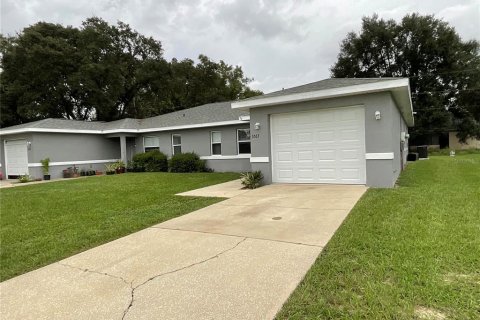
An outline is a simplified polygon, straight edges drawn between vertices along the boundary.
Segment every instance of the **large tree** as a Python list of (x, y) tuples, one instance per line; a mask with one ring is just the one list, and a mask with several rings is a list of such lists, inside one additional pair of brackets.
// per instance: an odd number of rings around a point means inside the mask
[(245, 77), (240, 67), (229, 65), (222, 61), (215, 62), (200, 54), (198, 64), (189, 59), (167, 62), (163, 57), (163, 51), (160, 41), (142, 35), (125, 23), (119, 22), (115, 25), (111, 25), (99, 18), (90, 18), (85, 21), (80, 28), (66, 27), (56, 24), (41, 22), (27, 28), (13, 38), (0, 36), (1, 70), (1, 104), (0, 127), (51, 117), (60, 117), (72, 119), (109, 121), (129, 117), (139, 118), (158, 115), (174, 110), (192, 107), (206, 103), (233, 100), (260, 94), (261, 92), (249, 89), (248, 84), (252, 79)]
[(450, 130), (457, 130), (459, 138), (463, 141), (468, 137), (480, 137), (480, 66), (479, 43), (473, 40), (463, 41), (453, 28), (443, 21), (429, 15), (409, 14), (398, 23), (393, 20), (382, 20), (377, 15), (363, 18), (362, 30), (358, 33), (352, 32), (343, 40), (337, 62), (331, 67), (332, 77), (409, 77), (415, 115), (415, 126), (412, 131), (414, 140), (420, 141), (429, 135), (443, 133)]

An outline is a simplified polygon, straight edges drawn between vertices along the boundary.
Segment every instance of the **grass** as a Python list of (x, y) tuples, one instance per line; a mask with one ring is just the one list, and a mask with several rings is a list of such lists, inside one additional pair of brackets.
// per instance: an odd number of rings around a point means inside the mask
[(438, 156), (410, 164), (400, 177), (399, 186), (393, 189), (370, 189), (357, 204), (307, 274), (305, 278), (277, 315), (278, 319), (480, 319), (480, 154), (466, 154), (454, 157)]
[(0, 189), (0, 238), (1, 242), (0, 263), (0, 277), (2, 281), (104, 243), (166, 220), (179, 216), (222, 200), (221, 198), (202, 198), (173, 196), (177, 193), (239, 178), (237, 173), (205, 173), (183, 174), (161, 173), (129, 173), (121, 175), (90, 177), (83, 179)]

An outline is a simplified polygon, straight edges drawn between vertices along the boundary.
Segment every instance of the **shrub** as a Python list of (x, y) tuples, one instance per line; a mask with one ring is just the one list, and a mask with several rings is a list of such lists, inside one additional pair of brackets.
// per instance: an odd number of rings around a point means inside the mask
[(26, 183), (31, 181), (31, 179), (29, 175), (27, 174), (20, 176), (18, 180), (19, 180), (20, 183)]
[(255, 171), (253, 172), (246, 172), (241, 174), (241, 182), (246, 188), (250, 189), (254, 189), (260, 187), (263, 179), (263, 175), (261, 171)]
[(132, 168), (135, 168), (136, 171), (161, 172), (165, 172), (168, 171), (168, 165), (167, 156), (161, 152), (157, 150), (154, 150), (143, 153), (140, 153), (133, 156), (132, 163)]
[(49, 170), (50, 158), (46, 158), (40, 161), (42, 165), (42, 170), (44, 175), (48, 175), (49, 174)]
[(169, 162), (169, 171), (179, 173), (196, 172), (204, 172), (208, 171), (206, 167), (205, 161), (200, 159), (198, 155), (192, 152), (186, 153), (177, 154), (172, 157)]

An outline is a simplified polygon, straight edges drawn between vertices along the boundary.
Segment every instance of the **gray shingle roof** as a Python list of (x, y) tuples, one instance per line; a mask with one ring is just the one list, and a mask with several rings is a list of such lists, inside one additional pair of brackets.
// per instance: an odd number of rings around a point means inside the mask
[(34, 129), (59, 129), (82, 130), (90, 130), (94, 131), (103, 130), (142, 129), (157, 128), (219, 122), (227, 121), (238, 120), (240, 116), (249, 115), (248, 111), (244, 111), (231, 108), (231, 102), (220, 102), (218, 103), (211, 103), (158, 116), (144, 119), (136, 119), (128, 118), (110, 122), (94, 121), (85, 121), (61, 119), (49, 118), (41, 120), (4, 128), (1, 130)]
[(2, 130), (12, 130), (29, 128), (52, 129), (60, 129), (83, 130), (102, 130), (106, 122), (94, 121), (87, 121), (73, 120), (53, 118), (49, 118), (36, 121), (13, 126), (2, 128)]
[(249, 111), (244, 111), (231, 108), (231, 102), (220, 102), (218, 103), (212, 103), (192, 108), (182, 110), (150, 118), (142, 119), (140, 123), (140, 128), (143, 129), (160, 127), (164, 127), (186, 125), (207, 123), (228, 121), (235, 120), (239, 120), (239, 116), (248, 115)]
[[(110, 122), (84, 121), (60, 119), (54, 119), (50, 118), (5, 128), (0, 131), (31, 128), (56, 129), (85, 130), (102, 130), (143, 129), (190, 125), (238, 120), (240, 116), (244, 116), (249, 114), (248, 110), (234, 109), (231, 108), (231, 102), (220, 102), (207, 104), (196, 107), (173, 112), (158, 116), (144, 119), (136, 119), (128, 118)], [(402, 78), (331, 78), (299, 86), (273, 92), (259, 96), (246, 99), (244, 100), (252, 100), (285, 95), (299, 93), (351, 86), (386, 81), (397, 80)]]
[(252, 97), (244, 100), (253, 100), (271, 97), (287, 95), (291, 94), (300, 93), (323, 90), (344, 87), (359, 85), (378, 82), (396, 80), (403, 78), (384, 77), (386, 78), (334, 78), (326, 79), (319, 81), (303, 85), (277, 91), (266, 94), (259, 96)]

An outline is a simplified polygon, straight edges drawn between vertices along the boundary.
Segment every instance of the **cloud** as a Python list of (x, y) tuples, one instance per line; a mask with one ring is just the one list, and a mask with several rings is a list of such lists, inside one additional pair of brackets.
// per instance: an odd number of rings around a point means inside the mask
[(447, 0), (427, 1), (405, 0), (261, 0), (123, 0), (2, 0), (1, 21), (2, 34), (13, 34), (40, 20), (67, 25), (79, 26), (84, 19), (93, 16), (99, 16), (113, 24), (119, 20), (129, 24), (138, 31), (161, 41), (167, 58), (196, 58), (201, 53), (215, 60), (222, 59), (228, 63), (241, 65), (247, 76), (255, 78), (251, 85), (266, 92), (323, 79), (329, 76), (329, 68), (336, 60), (341, 42), (349, 31), (360, 31), (362, 17), (377, 13), (383, 18), (399, 20), (407, 13), (435, 14), (454, 26), (463, 39), (480, 39), (480, 7), (478, 0)]

